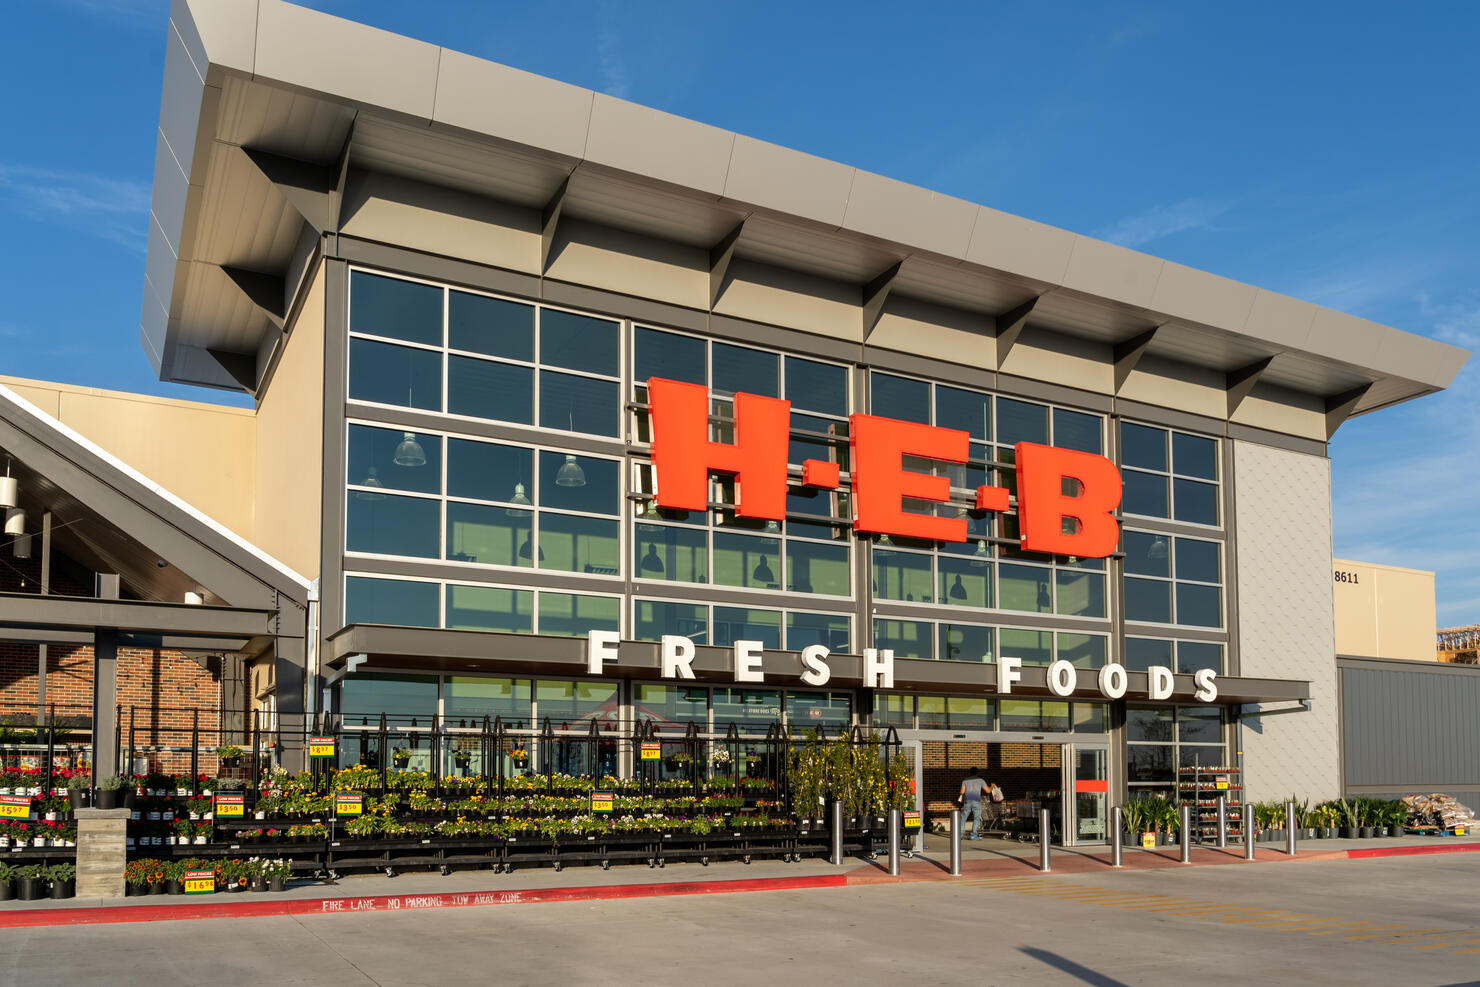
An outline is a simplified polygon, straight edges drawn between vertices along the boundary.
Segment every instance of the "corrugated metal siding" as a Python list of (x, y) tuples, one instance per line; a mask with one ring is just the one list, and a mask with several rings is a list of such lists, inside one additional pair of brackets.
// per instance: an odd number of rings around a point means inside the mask
[(1405, 786), (1415, 791), (1480, 790), (1480, 671), (1471, 668), (1426, 666), (1421, 670), (1407, 671), (1394, 668), (1391, 662), (1364, 668), (1361, 662), (1340, 661), (1344, 782), (1349, 792), (1375, 786)]

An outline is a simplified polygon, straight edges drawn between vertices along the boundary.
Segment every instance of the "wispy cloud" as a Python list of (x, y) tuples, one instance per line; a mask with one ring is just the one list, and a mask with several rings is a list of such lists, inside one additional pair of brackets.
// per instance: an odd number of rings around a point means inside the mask
[(620, 35), (617, 25), (623, 22), (623, 11), (607, 0), (599, 3), (597, 30), (597, 51), (603, 82), (603, 92), (618, 98), (627, 98), (630, 93), (630, 84)]
[(1434, 304), (1426, 293), (1421, 293), (1419, 297), (1421, 314), (1433, 320), (1433, 335), (1440, 340), (1471, 349), (1480, 348), (1480, 301), (1470, 299), (1460, 302), (1445, 304)]
[(96, 174), (0, 164), (0, 208), (33, 218), (64, 222), (140, 253), (145, 249), (151, 191), (148, 185)]
[(1230, 209), (1229, 203), (1201, 197), (1192, 197), (1174, 203), (1155, 206), (1141, 213), (1127, 217), (1094, 232), (1094, 237), (1129, 247), (1136, 247), (1178, 233), (1190, 230), (1214, 230), (1213, 222)]
[(170, 5), (169, 0), (60, 0), (61, 5), (69, 7), (87, 15), (101, 18), (134, 28), (163, 30), (168, 21)]

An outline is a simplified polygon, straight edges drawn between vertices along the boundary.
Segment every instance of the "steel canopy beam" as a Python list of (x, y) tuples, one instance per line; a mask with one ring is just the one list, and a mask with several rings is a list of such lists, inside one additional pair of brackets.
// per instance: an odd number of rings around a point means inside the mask
[(862, 288), (862, 328), (863, 338), (865, 343), (879, 323), (891, 289), (902, 268), (903, 259), (884, 271)]
[(1118, 395), (1132, 372), (1145, 354), (1158, 333), (1159, 327), (1155, 327), (1114, 345), (1113, 353), (1114, 377), (1114, 391)]
[(275, 634), (276, 611), (242, 608), (105, 599), (0, 593), (0, 626), (59, 629), (63, 630), (109, 628), (122, 632), (224, 639), (223, 644), (263, 634)]
[(570, 176), (568, 174), (541, 211), (541, 243), (540, 272), (543, 276), (548, 270), (550, 264), (557, 254), (555, 250), (558, 227), (561, 220), (569, 186)]
[(1000, 370), (1012, 348), (1018, 340), (1027, 324), (1027, 320), (1036, 305), (1039, 297), (1033, 297), (1010, 311), (998, 316), (996, 320), (995, 342), (996, 356), (996, 369)]
[(709, 263), (709, 304), (712, 311), (731, 281), (729, 271), (735, 255), (737, 245), (746, 225), (743, 219), (710, 250)]
[(1372, 387), (1374, 382), (1367, 383), (1338, 394), (1327, 397), (1325, 401), (1325, 413), (1326, 435), (1328, 440), (1332, 437), (1337, 429), (1351, 416), (1356, 406)]
[(1271, 364), (1274, 357), (1271, 356), (1229, 372), (1224, 376), (1227, 395), (1227, 417), (1231, 419), (1243, 400), (1249, 395), (1263, 373)]

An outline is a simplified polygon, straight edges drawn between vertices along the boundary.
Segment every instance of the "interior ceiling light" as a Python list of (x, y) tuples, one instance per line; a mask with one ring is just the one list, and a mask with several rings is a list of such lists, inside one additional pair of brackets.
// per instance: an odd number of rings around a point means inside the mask
[(775, 576), (768, 564), (767, 556), (762, 555), (752, 574), (753, 578), (760, 583), (769, 585), (775, 582)]
[(23, 534), (16, 537), (14, 544), (14, 556), (18, 559), (29, 559), (32, 555), (32, 534)]
[(577, 456), (570, 454), (566, 454), (564, 462), (558, 470), (555, 479), (556, 485), (564, 487), (580, 487), (586, 485), (586, 477), (583, 470), (577, 461)]
[(377, 492), (385, 487), (379, 479), (376, 467), (370, 467), (366, 476), (361, 482), (359, 486), (373, 488), (373, 490), (360, 490), (355, 492), (356, 498), (363, 501), (377, 501), (385, 499), (385, 494)]
[(1157, 536), (1152, 542), (1147, 553), (1148, 558), (1158, 560), (1166, 559), (1168, 555), (1167, 540), (1161, 536)]
[(510, 504), (518, 506), (504, 509), (507, 516), (524, 517), (528, 511), (518, 508), (529, 508), (533, 506), (527, 495), (525, 485), (519, 481), (515, 486), (513, 495), (510, 500)]
[(416, 438), (415, 433), (407, 431), (403, 433), (403, 440), (396, 448), (393, 462), (397, 465), (408, 467), (419, 467), (426, 464), (426, 458), (424, 450)]
[(956, 574), (954, 583), (950, 589), (949, 594), (951, 598), (960, 600), (968, 597), (962, 581), (962, 575)]
[(4, 525), (4, 534), (15, 536), (25, 534), (25, 511), (17, 507), (11, 507), (6, 509)]
[(978, 538), (977, 547), (970, 563), (973, 567), (983, 567), (988, 564), (989, 554), (986, 541)]
[(18, 506), (18, 480), (11, 475), (11, 466), (10, 461), (7, 457), (7, 465), (5, 477), (0, 478), (0, 507), (11, 508)]
[(660, 574), (664, 572), (664, 566), (662, 561), (657, 554), (653, 543), (649, 543), (646, 553), (640, 562), (640, 570), (644, 572), (656, 573)]

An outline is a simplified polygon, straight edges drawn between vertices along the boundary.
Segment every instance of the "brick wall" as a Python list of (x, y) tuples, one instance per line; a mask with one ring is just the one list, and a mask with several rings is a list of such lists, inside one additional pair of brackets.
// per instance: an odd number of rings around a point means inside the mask
[(926, 742), (922, 744), (924, 795), (924, 804), (927, 817), (948, 812), (955, 807), (961, 783), (968, 775), (969, 769), (974, 766), (987, 781), (999, 785), (1007, 800), (1027, 799), (1029, 794), (1059, 789), (1062, 783), (1060, 746), (1028, 743), (1006, 743)]

